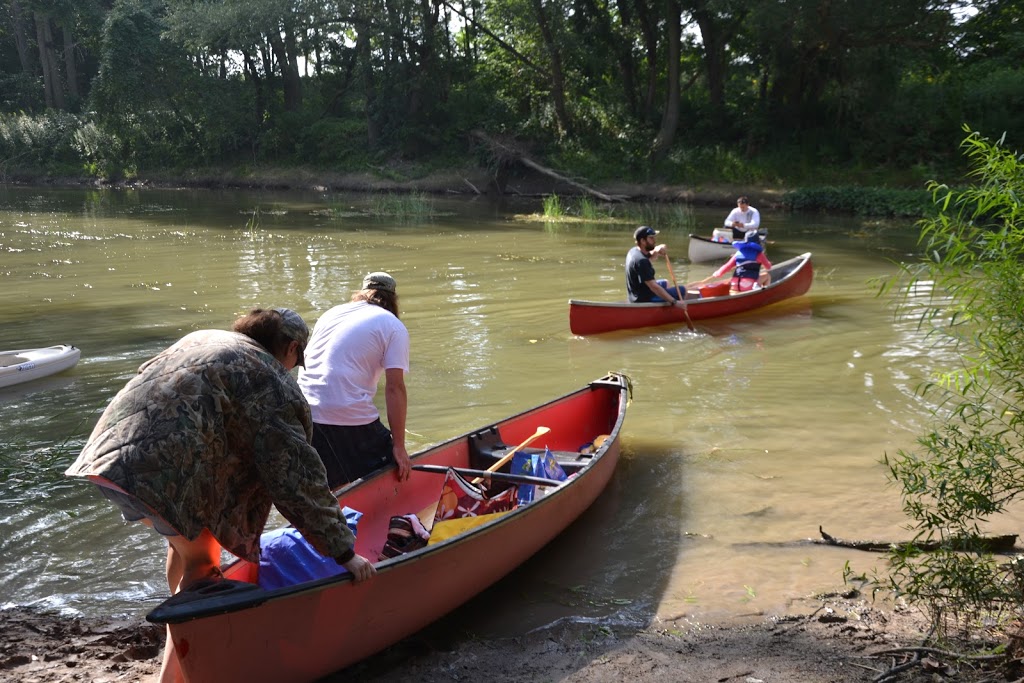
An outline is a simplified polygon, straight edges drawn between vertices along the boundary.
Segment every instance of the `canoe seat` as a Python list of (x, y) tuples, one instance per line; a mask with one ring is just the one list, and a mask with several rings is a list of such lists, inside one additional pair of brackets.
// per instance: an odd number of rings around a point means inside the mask
[(699, 288), (701, 298), (708, 298), (728, 295), (730, 286), (729, 281), (717, 283), (708, 285), (704, 285)]
[(16, 355), (4, 355), (0, 357), (0, 367), (7, 367), (22, 364), (30, 361), (30, 358)]
[(496, 426), (492, 426), (469, 435), (470, 453), (470, 468), (477, 469), (485, 469), (499, 460), (506, 453), (510, 446), (504, 443)]

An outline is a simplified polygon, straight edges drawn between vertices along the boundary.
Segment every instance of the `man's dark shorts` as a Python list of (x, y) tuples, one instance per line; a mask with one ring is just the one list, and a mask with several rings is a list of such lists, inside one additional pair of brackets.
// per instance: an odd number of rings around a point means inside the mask
[(367, 425), (355, 426), (343, 426), (314, 423), (312, 444), (317, 451), (326, 468), (329, 487), (334, 489), (377, 470), (394, 465), (393, 444), (391, 433), (379, 419)]

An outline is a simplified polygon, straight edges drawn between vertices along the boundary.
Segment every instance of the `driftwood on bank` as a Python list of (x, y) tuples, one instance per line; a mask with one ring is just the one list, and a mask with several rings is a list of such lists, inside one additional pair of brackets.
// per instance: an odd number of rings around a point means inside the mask
[(519, 164), (536, 172), (566, 184), (584, 193), (595, 197), (606, 202), (621, 202), (626, 201), (627, 197), (607, 194), (582, 184), (534, 161), (522, 152), (492, 138), (482, 131), (472, 131), (471, 135), (485, 146), (488, 150), (499, 162), (499, 166), (506, 165)]
[[(880, 552), (887, 552), (894, 548), (901, 548), (906, 549), (913, 548), (923, 551), (932, 551), (942, 548), (956, 548), (955, 539), (948, 539), (944, 541), (876, 541), (872, 540), (862, 541), (854, 541), (839, 539), (828, 534), (819, 526), (820, 539), (808, 539), (814, 544), (831, 545), (865, 551)], [(1017, 540), (1017, 535), (1013, 534), (972, 539), (969, 547), (973, 550), (994, 553), (1008, 553), (1013, 551)]]

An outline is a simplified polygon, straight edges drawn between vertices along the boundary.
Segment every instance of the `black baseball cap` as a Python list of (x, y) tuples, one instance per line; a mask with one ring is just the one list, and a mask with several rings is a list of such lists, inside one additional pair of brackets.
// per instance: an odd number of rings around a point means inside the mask
[(648, 226), (639, 226), (634, 233), (634, 238), (636, 242), (643, 238), (650, 236), (655, 236), (659, 232)]

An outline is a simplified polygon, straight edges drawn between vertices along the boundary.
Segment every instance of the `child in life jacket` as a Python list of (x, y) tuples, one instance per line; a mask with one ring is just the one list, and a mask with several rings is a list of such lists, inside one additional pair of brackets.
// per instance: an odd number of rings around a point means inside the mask
[(712, 274), (709, 279), (722, 276), (731, 268), (735, 268), (730, 285), (730, 295), (761, 288), (770, 282), (770, 276), (767, 272), (760, 274), (761, 265), (770, 270), (772, 265), (765, 255), (757, 230), (746, 231), (744, 240), (732, 242), (736, 251), (730, 259)]

